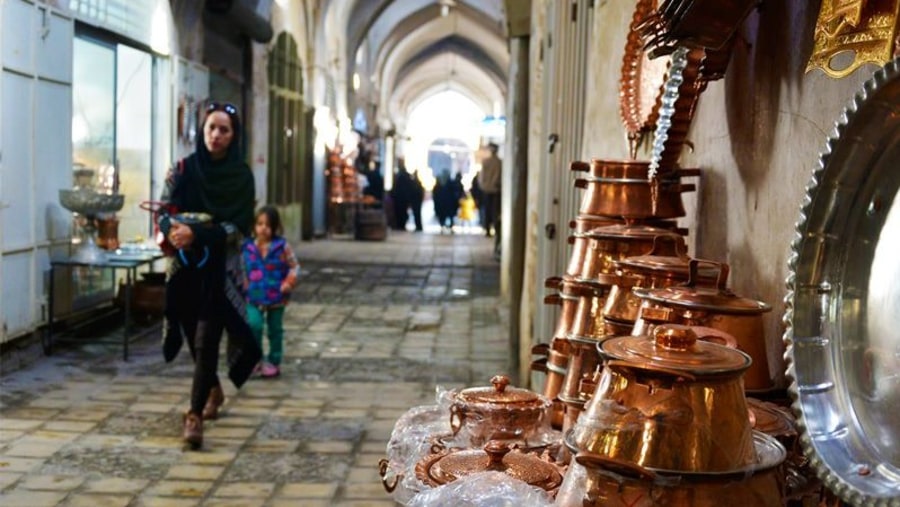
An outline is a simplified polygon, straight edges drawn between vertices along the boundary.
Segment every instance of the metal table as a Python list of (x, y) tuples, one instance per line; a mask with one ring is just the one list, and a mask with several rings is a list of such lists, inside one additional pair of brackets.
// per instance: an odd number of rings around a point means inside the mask
[(52, 354), (53, 343), (54, 307), (54, 273), (57, 268), (65, 268), (82, 267), (111, 270), (115, 279), (115, 273), (119, 270), (125, 270), (124, 299), (124, 323), (122, 331), (123, 360), (128, 361), (129, 345), (131, 334), (131, 313), (133, 286), (137, 278), (137, 271), (139, 267), (149, 265), (163, 257), (162, 253), (157, 251), (152, 251), (123, 255), (109, 254), (105, 261), (98, 263), (88, 263), (71, 260), (63, 260), (51, 261), (49, 288), (48, 321), (46, 331), (42, 336), (42, 345), (46, 355)]

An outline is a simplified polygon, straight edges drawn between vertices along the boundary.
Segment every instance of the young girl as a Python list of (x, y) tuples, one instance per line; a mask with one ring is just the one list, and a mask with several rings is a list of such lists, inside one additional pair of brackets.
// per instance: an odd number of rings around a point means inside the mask
[(255, 214), (254, 237), (244, 241), (242, 251), (246, 280), (248, 321), (257, 341), (262, 349), (264, 323), (267, 328), (269, 345), (268, 356), (258, 367), (258, 372), (264, 377), (277, 377), (280, 373), (280, 366), (283, 356), (283, 316), (290, 292), (296, 284), (299, 267), (294, 253), (285, 239), (281, 236), (282, 228), (279, 214), (276, 208), (266, 205)]

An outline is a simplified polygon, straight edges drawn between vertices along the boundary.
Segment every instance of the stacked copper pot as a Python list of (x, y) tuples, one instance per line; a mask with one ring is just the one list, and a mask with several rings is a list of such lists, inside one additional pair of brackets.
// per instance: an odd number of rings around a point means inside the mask
[(785, 449), (775, 437), (753, 430), (741, 377), (753, 361), (748, 355), (734, 348), (701, 340), (695, 327), (673, 324), (660, 324), (649, 335), (612, 337), (597, 345), (604, 358), (604, 367), (595, 392), (586, 405), (584, 412), (563, 440), (573, 457), (557, 497), (557, 506), (653, 505), (688, 506), (712, 506), (720, 504), (725, 494), (734, 505), (782, 506), (784, 488), (781, 468), (786, 456)]
[(573, 231), (567, 240), (572, 248), (565, 275), (547, 280), (546, 286), (557, 291), (545, 297), (545, 303), (561, 306), (560, 315), (550, 344), (536, 347), (533, 352), (542, 356), (533, 363), (533, 369), (548, 373), (543, 394), (554, 401), (553, 426), (564, 430), (571, 427), (593, 391), (595, 378), (600, 366), (600, 356), (596, 347), (605, 337), (631, 333), (631, 322), (618, 321), (605, 313), (608, 297), (620, 280), (616, 263), (631, 257), (648, 255), (683, 256), (686, 251), (683, 235), (686, 231), (678, 230), (675, 220), (685, 214), (681, 196), (683, 192), (694, 190), (694, 185), (680, 183), (682, 177), (699, 175), (698, 170), (674, 170), (653, 181), (649, 180), (649, 162), (633, 160), (624, 161), (595, 159), (590, 162), (573, 162), (571, 169), (577, 176), (574, 186), (585, 189), (578, 214), (570, 224)]

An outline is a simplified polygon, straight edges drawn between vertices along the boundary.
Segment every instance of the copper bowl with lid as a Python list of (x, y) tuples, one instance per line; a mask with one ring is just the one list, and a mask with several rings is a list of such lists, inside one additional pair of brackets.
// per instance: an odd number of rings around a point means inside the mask
[[(750, 355), (754, 362), (744, 376), (744, 383), (747, 390), (754, 391), (768, 390), (772, 387), (765, 344), (763, 314), (772, 310), (771, 306), (763, 302), (739, 296), (727, 288), (728, 264), (692, 258), (689, 264), (689, 279), (687, 284), (656, 289), (634, 288), (633, 292), (642, 302), (632, 335), (650, 335), (654, 327), (661, 324), (671, 323), (712, 328), (734, 337), (740, 350)], [(717, 269), (719, 274), (714, 285), (700, 282), (700, 266), (705, 264)]]
[(454, 437), (462, 431), (466, 431), (472, 445), (479, 446), (490, 440), (522, 440), (540, 430), (545, 422), (549, 422), (551, 401), (545, 397), (526, 389), (509, 387), (510, 379), (504, 375), (497, 375), (491, 378), (492, 386), (467, 388), (453, 394), (450, 409), (450, 424)]
[(661, 255), (674, 255), (679, 251), (686, 251), (686, 246), (683, 237), (675, 232), (646, 225), (614, 225), (594, 229), (584, 234), (588, 239), (588, 247), (580, 271), (573, 276), (579, 281), (591, 281), (609, 286), (613, 285), (616, 279), (614, 262), (628, 257), (646, 255), (654, 250), (658, 238), (668, 238), (669, 241), (659, 243), (657, 252)]
[(505, 443), (491, 440), (481, 449), (446, 450), (435, 454), (428, 455), (416, 464), (415, 470), (417, 478), (429, 487), (437, 487), (479, 472), (496, 471), (505, 473), (530, 485), (543, 489), (552, 495), (562, 482), (562, 473), (559, 467), (535, 454), (524, 453), (513, 449)]
[(733, 470), (751, 465), (755, 459), (746, 399), (741, 376), (753, 360), (738, 350), (703, 341), (688, 326), (662, 325), (656, 328), (652, 336), (631, 336), (610, 338), (599, 345), (604, 359), (604, 368), (595, 392), (573, 430), (572, 439), (579, 449), (592, 452), (611, 459), (629, 462), (645, 467), (692, 472), (711, 472)]

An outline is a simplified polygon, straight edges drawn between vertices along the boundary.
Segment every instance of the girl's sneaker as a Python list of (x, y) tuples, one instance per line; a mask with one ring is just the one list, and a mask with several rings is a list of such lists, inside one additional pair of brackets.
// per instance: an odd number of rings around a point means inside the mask
[(263, 362), (261, 368), (261, 376), (265, 378), (272, 378), (280, 376), (280, 370), (278, 366), (267, 362)]
[(257, 377), (261, 376), (262, 372), (262, 363), (258, 363), (254, 368), (252, 372), (252, 377)]

